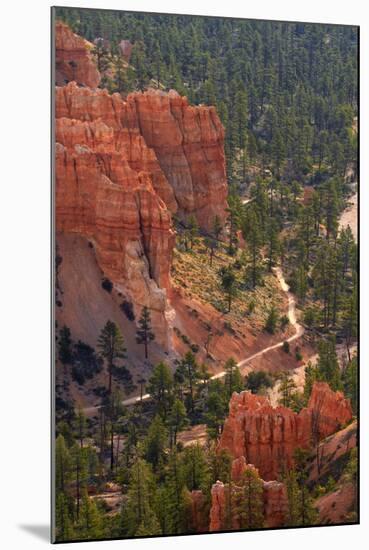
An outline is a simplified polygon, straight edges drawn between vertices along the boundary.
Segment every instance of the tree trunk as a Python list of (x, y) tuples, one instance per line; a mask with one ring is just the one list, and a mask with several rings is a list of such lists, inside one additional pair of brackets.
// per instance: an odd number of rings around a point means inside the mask
[(80, 468), (79, 459), (77, 456), (77, 461), (76, 480), (76, 498), (77, 502), (76, 511), (77, 520), (79, 519), (80, 507)]
[(110, 470), (113, 471), (114, 467), (114, 426), (112, 420), (111, 422), (111, 429), (110, 448)]

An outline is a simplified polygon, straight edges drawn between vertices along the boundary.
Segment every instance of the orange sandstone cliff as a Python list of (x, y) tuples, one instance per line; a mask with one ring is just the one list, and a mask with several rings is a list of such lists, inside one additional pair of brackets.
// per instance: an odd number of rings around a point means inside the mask
[(187, 100), (172, 90), (168, 93), (152, 90), (130, 94), (126, 99), (98, 88), (100, 78), (88, 43), (74, 33), (63, 23), (56, 23), (56, 83), (55, 104), (56, 125), (55, 130), (56, 229), (59, 234), (76, 234), (88, 239), (93, 244), (98, 264), (103, 274), (111, 280), (117, 292), (131, 301), (138, 316), (143, 305), (150, 307), (157, 342), (170, 349), (170, 327), (174, 314), (168, 299), (170, 284), (170, 268), (175, 237), (172, 222), (172, 213), (184, 218), (193, 213), (203, 228), (210, 228), (216, 214), (224, 219), (227, 193), (223, 144), (224, 130), (213, 107), (191, 107)]
[(214, 107), (200, 106), (189, 106), (187, 98), (178, 95), (174, 90), (166, 94), (159, 91), (150, 91), (143, 94), (135, 94), (128, 97), (128, 101), (134, 100), (136, 106), (139, 126), (147, 144), (154, 149), (162, 169), (174, 191), (180, 216), (185, 217), (194, 213), (200, 226), (209, 230), (216, 215), (224, 220), (227, 191), (224, 150), (224, 129)]
[(230, 402), (229, 413), (217, 449), (228, 449), (235, 458), (245, 457), (246, 462), (254, 465), (259, 471), (262, 478), (268, 481), (277, 479), (282, 467), (289, 468), (293, 466), (293, 455), (296, 448), (310, 448), (320, 440), (335, 432), (348, 422), (352, 417), (351, 405), (341, 392), (333, 392), (325, 382), (315, 382), (307, 408), (302, 409), (298, 414), (283, 406), (273, 408), (267, 398), (246, 391), (239, 394), (234, 393)]
[(81, 37), (72, 32), (70, 28), (64, 23), (57, 21), (55, 25), (55, 77), (57, 85), (63, 85), (70, 81), (76, 81), (78, 84), (94, 88), (98, 86), (100, 82), (100, 75), (92, 56), (91, 52), (92, 45)]

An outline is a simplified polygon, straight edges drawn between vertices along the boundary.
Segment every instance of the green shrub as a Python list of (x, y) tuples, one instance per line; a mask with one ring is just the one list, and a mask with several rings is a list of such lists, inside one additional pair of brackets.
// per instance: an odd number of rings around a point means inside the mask
[(120, 305), (121, 310), (123, 311), (128, 319), (128, 320), (133, 321), (135, 320), (135, 317), (132, 303), (126, 300), (124, 300)]
[(83, 385), (87, 379), (92, 379), (97, 373), (101, 372), (103, 365), (103, 360), (97, 355), (92, 347), (80, 340), (74, 346), (73, 350), (72, 365), (72, 377), (78, 384)]
[(261, 391), (261, 389), (273, 387), (273, 380), (269, 374), (263, 371), (253, 371), (248, 374), (245, 379), (245, 387), (253, 393), (257, 393)]
[(112, 292), (113, 286), (112, 282), (107, 278), (104, 278), (102, 281), (101, 285), (103, 289), (110, 293)]

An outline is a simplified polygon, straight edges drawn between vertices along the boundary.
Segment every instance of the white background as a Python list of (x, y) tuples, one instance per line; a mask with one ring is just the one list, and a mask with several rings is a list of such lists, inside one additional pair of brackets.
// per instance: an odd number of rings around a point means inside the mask
[[(0, 362), (1, 447), (0, 454), (0, 544), (7, 549), (31, 549), (43, 547), (48, 543), (49, 503), (49, 422), (50, 409), (49, 306), (50, 301), (49, 256), (50, 232), (49, 122), (49, 52), (49, 2), (42, 0), (5, 0), (1, 7), (0, 62), (0, 138), (1, 142), (0, 197), (0, 251), (1, 273), (0, 321), (1, 325)], [(200, 547), (210, 544), (215, 550), (231, 544), (235, 547), (300, 549), (330, 547), (337, 549), (362, 548), (369, 536), (368, 495), (368, 350), (364, 311), (368, 303), (368, 225), (366, 221), (369, 215), (368, 166), (368, 130), (369, 20), (364, 0), (259, 0), (250, 2), (231, 0), (217, 4), (212, 0), (188, 0), (180, 4), (166, 0), (147, 1), (143, 0), (63, 2), (59, 0), (58, 5), (156, 11), (334, 23), (361, 24), (361, 30), (361, 261), (361, 394), (362, 398), (361, 459), (362, 509), (360, 526), (319, 528), (296, 530), (128, 541), (90, 543), (90, 548), (116, 548), (120, 546), (142, 550), (146, 549)]]

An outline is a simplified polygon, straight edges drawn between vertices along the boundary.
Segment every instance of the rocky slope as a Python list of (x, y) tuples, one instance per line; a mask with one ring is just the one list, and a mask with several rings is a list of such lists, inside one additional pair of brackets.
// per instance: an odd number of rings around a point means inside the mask
[(325, 382), (315, 382), (307, 408), (302, 409), (298, 414), (287, 408), (280, 406), (273, 408), (266, 397), (252, 394), (248, 391), (233, 394), (230, 402), (229, 413), (219, 442), (218, 449), (228, 449), (235, 458), (245, 456), (246, 462), (255, 465), (264, 480), (276, 480), (282, 467), (293, 467), (293, 454), (297, 447), (309, 449), (320, 440), (335, 432), (352, 418), (352, 411), (349, 401), (345, 399), (341, 392), (333, 392)]

